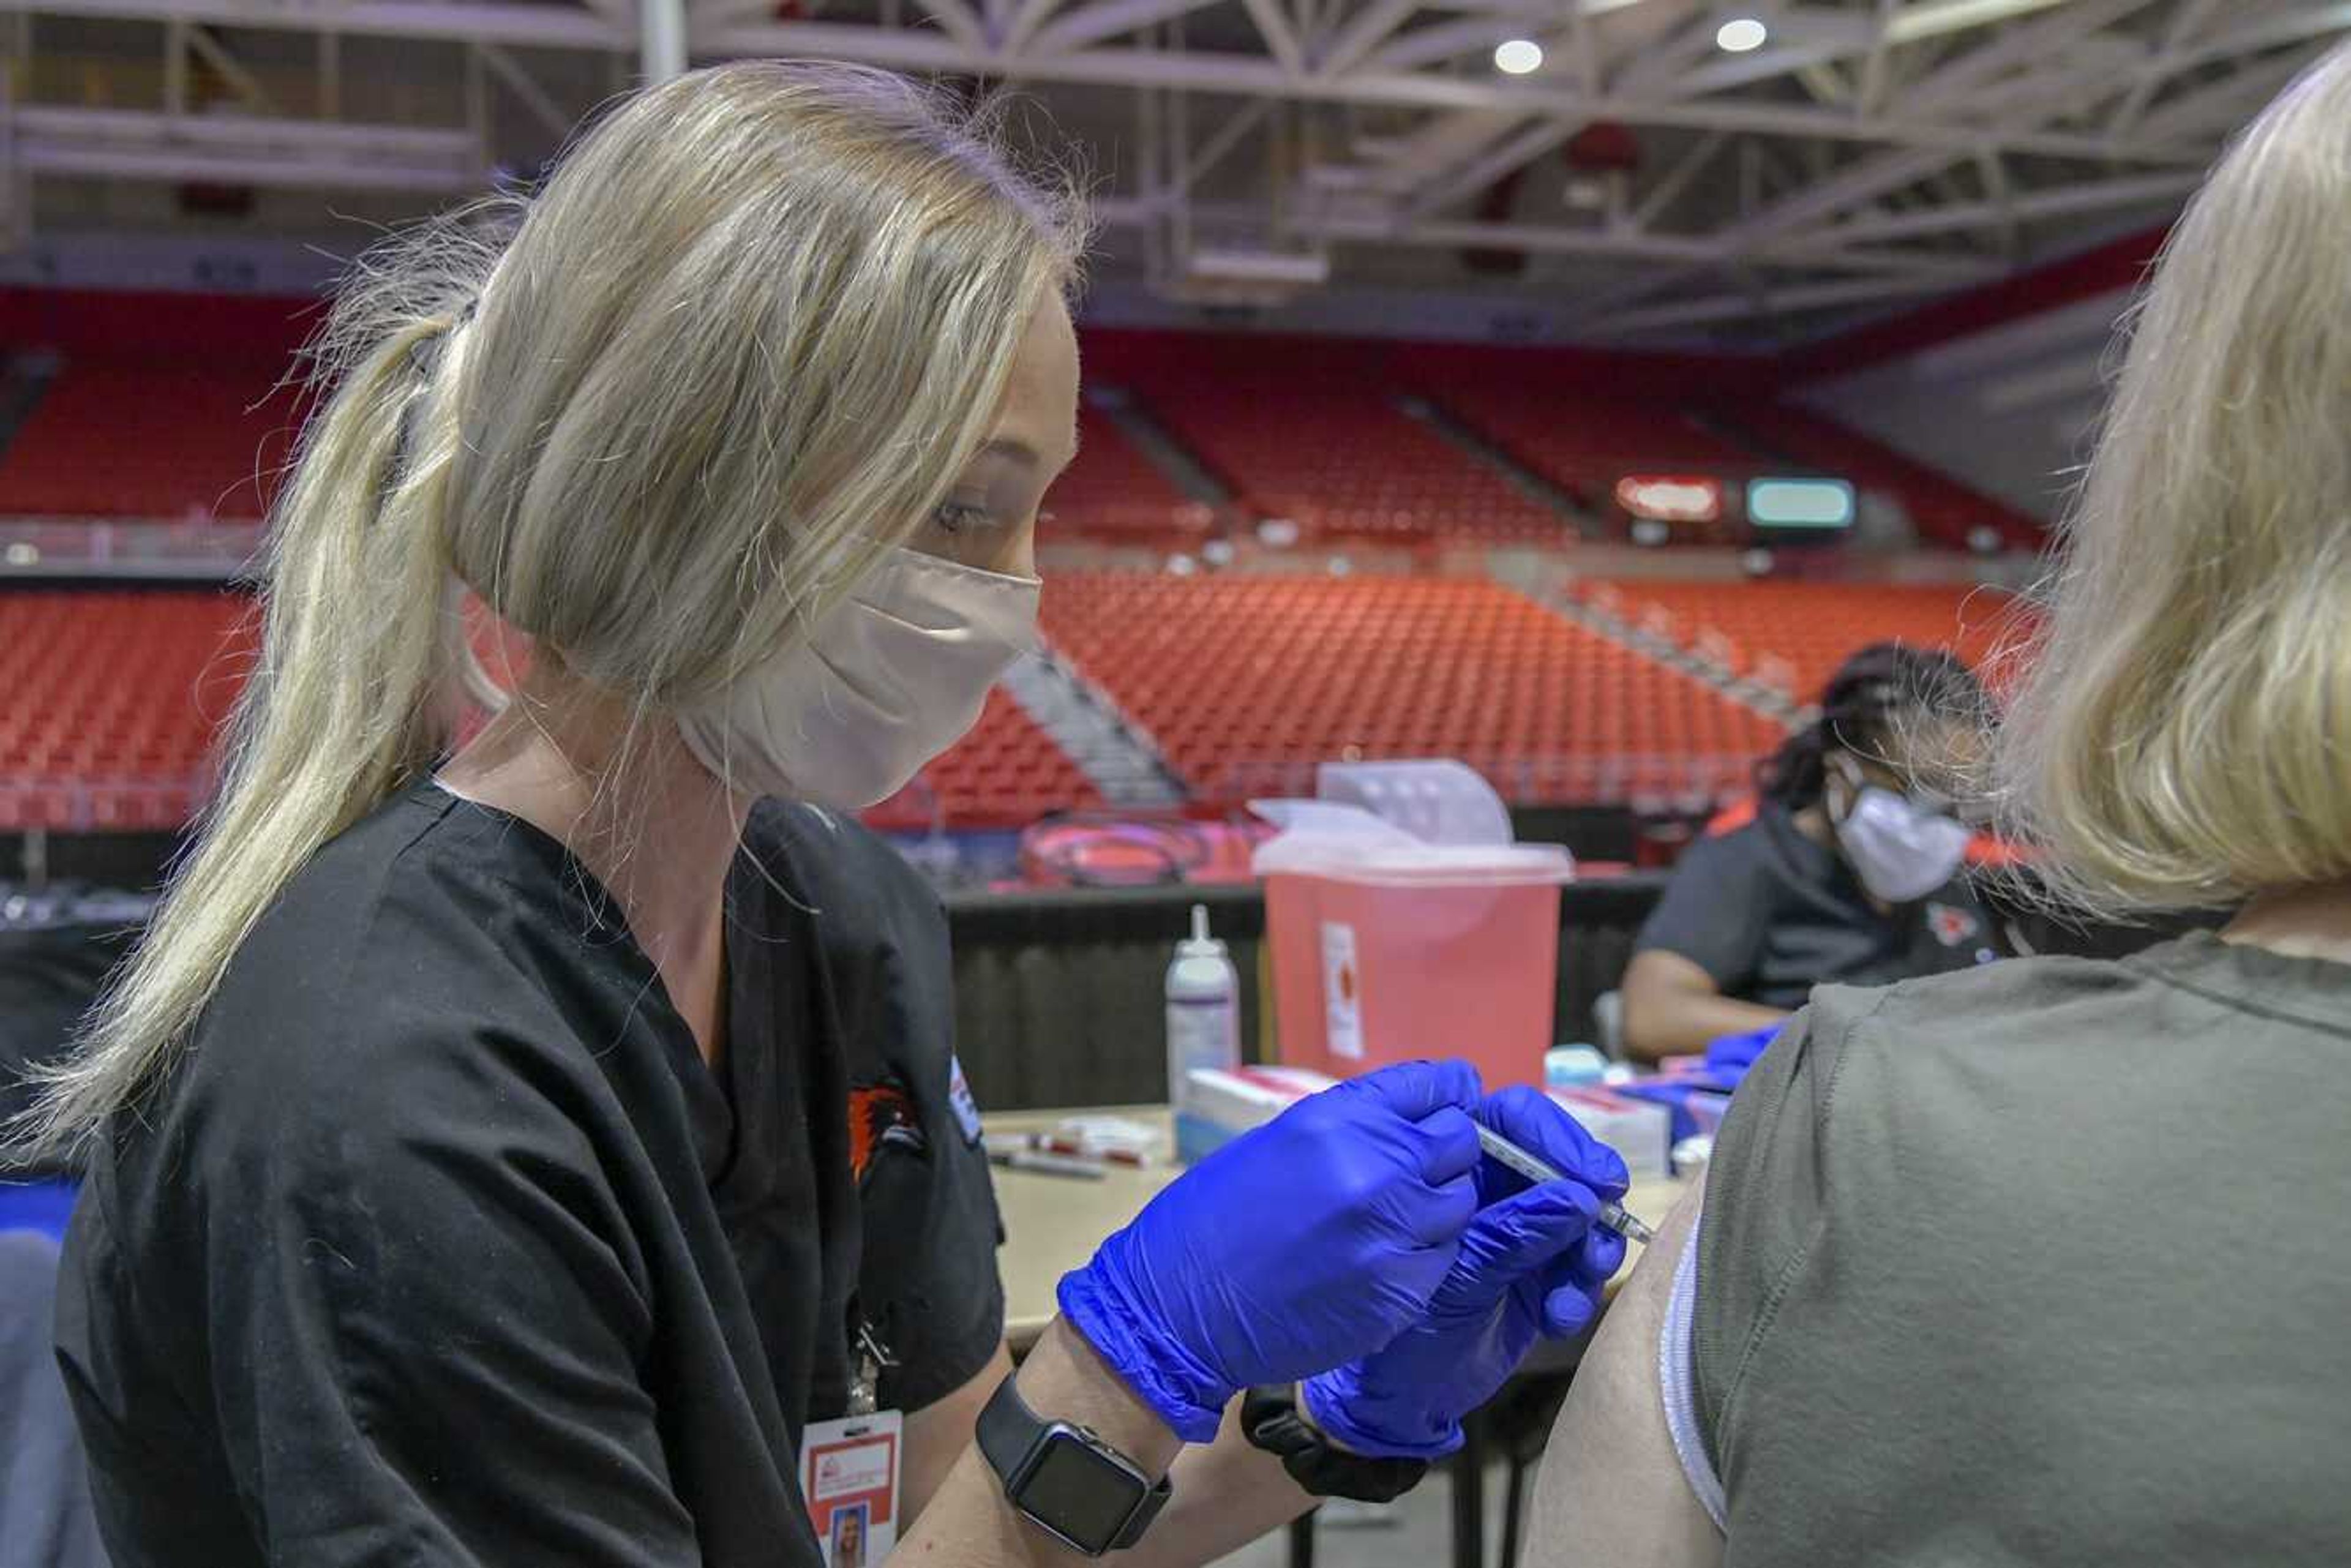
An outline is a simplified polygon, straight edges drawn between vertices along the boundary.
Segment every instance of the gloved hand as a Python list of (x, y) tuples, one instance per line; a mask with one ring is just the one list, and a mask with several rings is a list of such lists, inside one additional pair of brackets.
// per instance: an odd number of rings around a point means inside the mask
[(1293, 1380), (1369, 1352), (1422, 1316), (1479, 1205), (1474, 1174), (1480, 1156), (1468, 1111), (1480, 1092), (1475, 1071), (1462, 1063), (1406, 1063), (1353, 1080), (1305, 1100), (1220, 1148), (1156, 1196), (1142, 1213), (1059, 1285), (1061, 1311), (1121, 1378), (1188, 1442), (1213, 1440), (1223, 1407), (1241, 1387)]
[(1735, 1080), (1741, 1077), (1778, 1036), (1783, 1025), (1776, 1024), (1758, 1030), (1719, 1037), (1708, 1042), (1705, 1051), (1705, 1061), (1709, 1070)]
[(1541, 1333), (1562, 1339), (1582, 1332), (1596, 1314), (1603, 1288), (1624, 1260), (1623, 1238), (1595, 1223), (1601, 1198), (1621, 1197), (1629, 1183), (1624, 1162), (1543, 1095), (1531, 1089), (1512, 1088), (1490, 1096), (1475, 1112), (1478, 1119), (1560, 1169), (1565, 1179), (1535, 1186), (1491, 1160), (1481, 1163), (1478, 1177), (1483, 1207), (1464, 1237), (1456, 1264), (1438, 1287), (1423, 1319), (1384, 1348), (1303, 1383), (1300, 1395), (1306, 1412), (1324, 1434), (1350, 1451), (1370, 1457), (1432, 1459), (1451, 1452), (1464, 1441), (1459, 1418), (1491, 1398)]

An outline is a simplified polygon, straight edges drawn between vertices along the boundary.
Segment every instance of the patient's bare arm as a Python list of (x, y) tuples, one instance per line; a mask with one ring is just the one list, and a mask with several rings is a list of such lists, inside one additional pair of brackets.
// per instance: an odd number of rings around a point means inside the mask
[(1541, 1466), (1521, 1568), (1715, 1568), (1722, 1560), (1724, 1542), (1684, 1478), (1667, 1430), (1657, 1375), (1658, 1341), (1676, 1265), (1691, 1235), (1702, 1194), (1695, 1190), (1676, 1208), (1611, 1306), (1576, 1375)]

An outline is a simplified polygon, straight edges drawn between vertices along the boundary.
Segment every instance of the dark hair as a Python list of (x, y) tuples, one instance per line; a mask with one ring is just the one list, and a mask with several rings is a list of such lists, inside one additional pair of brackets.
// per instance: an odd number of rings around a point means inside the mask
[(1795, 810), (1818, 802), (1823, 792), (1826, 756), (1835, 747), (1864, 754), (1883, 752), (1907, 719), (1944, 718), (1974, 724), (1983, 720), (1987, 700), (1982, 686), (1966, 664), (1948, 651), (1883, 643), (1868, 645), (1848, 657), (1827, 683), (1819, 698), (1819, 716), (1757, 766), (1756, 783), (1761, 796)]

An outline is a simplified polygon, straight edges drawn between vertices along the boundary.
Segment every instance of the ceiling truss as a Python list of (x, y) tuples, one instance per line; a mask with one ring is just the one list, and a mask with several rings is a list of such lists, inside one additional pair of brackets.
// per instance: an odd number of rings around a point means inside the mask
[[(1708, 0), (823, 0), (789, 7), (756, 0), (0, 0), (1, 34), (38, 53), (38, 18), (93, 17), (159, 23), (165, 97), (152, 110), (19, 100), (5, 117), (12, 208), (25, 178), (48, 175), (461, 193), (478, 188), (504, 154), (496, 126), (551, 149), (587, 105), (548, 87), (533, 70), (541, 51), (587, 52), (659, 75), (683, 63), (748, 56), (816, 56), (1057, 89), (1124, 92), (1135, 104), (1098, 207), (1108, 224), (1142, 230), (1154, 273), (1176, 286), (1196, 251), (1252, 254), (1286, 265), (1227, 282), (1238, 294), (1297, 287), (1356, 247), (1506, 253), (1529, 257), (1531, 287), (1547, 265), (1623, 263), (1615, 278), (1579, 277), (1583, 320), (1594, 335), (1653, 336), (1776, 313), (1846, 312), (1996, 276), (2022, 262), (2038, 225), (2150, 222), (2178, 204), (2231, 131), (2298, 68), (2351, 28), (2351, 3), (2245, 0), (1754, 0), (1771, 38), (1745, 56), (1714, 47), (1719, 8)], [(466, 51), (465, 122), (432, 128), (354, 124), (340, 115), (346, 56), (371, 38), (444, 40)], [(224, 40), (248, 30), (315, 35), (316, 89), (293, 113)], [(1582, 131), (1619, 127), (1656, 155), (1581, 172), (1572, 160)], [(1546, 65), (1524, 78), (1496, 73), (1490, 50), (1513, 36), (1541, 43)], [(1563, 204), (1512, 203), (1520, 180), (1545, 167)], [(216, 86), (201, 107), (187, 97), (193, 70)]]

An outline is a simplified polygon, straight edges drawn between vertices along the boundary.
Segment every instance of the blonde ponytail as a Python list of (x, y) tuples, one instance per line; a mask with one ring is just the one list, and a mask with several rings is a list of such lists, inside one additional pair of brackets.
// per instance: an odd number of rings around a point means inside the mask
[(140, 949), (15, 1133), (20, 1154), (77, 1149), (156, 1081), (212, 998), (235, 951), (308, 856), (436, 763), (467, 687), (483, 687), (455, 610), (459, 581), (575, 676), (648, 714), (674, 710), (799, 637), (935, 507), (977, 450), (1031, 312), (1071, 282), (1083, 235), (1074, 202), (1027, 182), (1000, 150), (995, 118), (883, 71), (760, 60), (689, 73), (628, 99), (580, 141), (503, 242), (481, 208), (423, 228), (363, 260), (320, 337), (312, 379), (322, 398), (272, 519), (260, 661), (232, 723), (221, 791)]
[[(446, 359), (475, 285), (444, 267), (422, 275), (378, 254), (344, 298), (313, 350), (312, 387), (323, 403), (308, 426), (273, 515), (260, 598), (261, 652), (229, 724), (219, 787), (193, 852), (174, 872), (142, 944), (89, 1020), (78, 1052), (37, 1074), (43, 1092), (16, 1133), (28, 1154), (65, 1154), (157, 1075), (217, 986), (230, 958), (283, 886), (316, 850), (432, 764), (450, 731), (456, 651), (445, 517), (447, 418), (433, 408), (435, 360)], [(404, 256), (449, 255), (446, 233), (400, 241)]]

